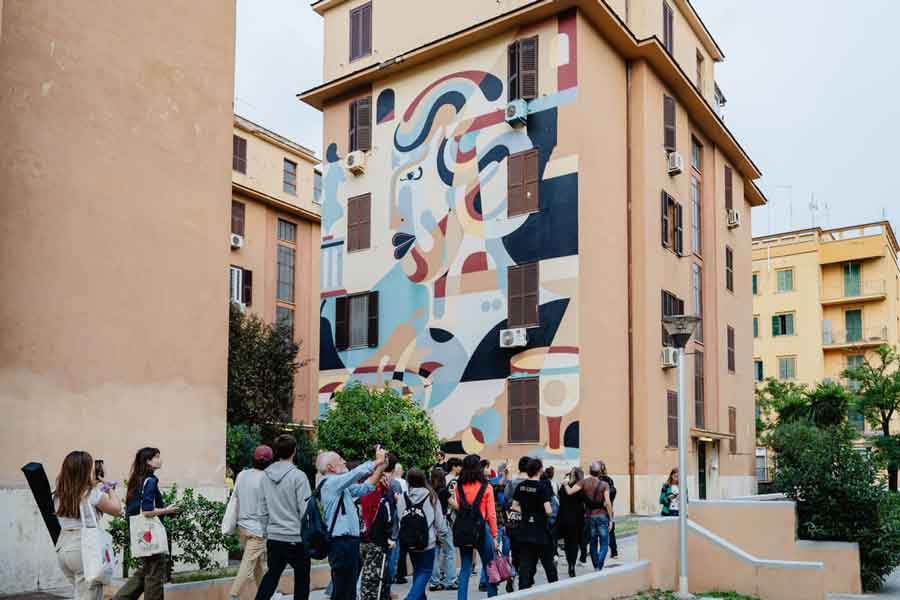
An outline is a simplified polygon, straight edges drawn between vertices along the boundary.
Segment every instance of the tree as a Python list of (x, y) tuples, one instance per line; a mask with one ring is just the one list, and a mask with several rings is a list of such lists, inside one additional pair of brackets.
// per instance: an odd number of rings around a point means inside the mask
[(265, 426), (290, 421), (293, 402), (293, 386), (295, 373), (301, 365), (295, 360), (300, 347), (293, 340), (289, 329), (285, 326), (266, 323), (255, 314), (245, 314), (236, 304), (232, 304), (230, 311), (227, 406), (227, 419), (229, 424), (244, 424)]
[[(863, 364), (846, 369), (842, 376), (854, 382), (858, 389), (854, 403), (856, 408), (873, 427), (880, 429), (884, 438), (891, 438), (890, 425), (894, 415), (900, 411), (900, 353), (885, 344), (876, 350), (877, 359), (872, 361), (867, 359)], [(882, 441), (881, 446), (888, 473), (888, 486), (891, 491), (898, 491), (898, 453), (890, 452), (891, 442)]]
[(777, 425), (805, 422), (821, 429), (840, 425), (846, 421), (852, 396), (838, 383), (828, 381), (819, 383), (811, 390), (804, 385), (769, 378), (764, 385), (757, 388), (756, 392), (757, 402), (760, 407), (761, 416), (757, 425), (758, 431), (769, 432), (773, 431)]
[(812, 424), (821, 429), (843, 425), (847, 420), (850, 403), (852, 398), (849, 392), (838, 383), (827, 381), (818, 383), (815, 388), (804, 393), (808, 408), (806, 417)]
[(433, 463), (439, 446), (439, 440), (433, 423), (428, 413), (412, 401), (410, 397), (401, 395), (392, 388), (377, 389), (354, 383), (335, 394), (335, 403), (316, 424), (317, 444), (320, 449), (337, 451), (346, 461), (361, 461), (370, 459), (374, 445), (380, 444), (388, 451), (397, 455), (400, 462), (409, 467), (429, 468)]
[(788, 381), (783, 381), (773, 378), (767, 378), (764, 384), (756, 387), (756, 404), (758, 408), (757, 425), (757, 437), (764, 445), (767, 437), (780, 421), (789, 422), (804, 418), (806, 401), (804, 395), (807, 390), (806, 386)]

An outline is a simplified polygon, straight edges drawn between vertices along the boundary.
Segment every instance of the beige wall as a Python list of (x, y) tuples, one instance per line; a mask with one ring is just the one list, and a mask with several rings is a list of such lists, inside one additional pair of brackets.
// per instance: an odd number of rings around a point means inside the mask
[(221, 487), (224, 468), (229, 177), (228, 168), (233, 95), (234, 7), (209, 0), (191, 2), (174, 12), (167, 2), (124, 7), (107, 1), (86, 12), (81, 5), (35, 0), (20, 0), (4, 3), (0, 85), (7, 92), (0, 104), (2, 200), (0, 204), (0, 253), (3, 258), (0, 354), (0, 437), (5, 442), (0, 467), (5, 532), (16, 531), (13, 543), (4, 543), (0, 561), (4, 566), (0, 594), (61, 580), (45, 530), (35, 512), (19, 468), (31, 459), (44, 463), (52, 479), (67, 452), (82, 448), (105, 460), (109, 476), (123, 480), (136, 450), (144, 444), (161, 447), (164, 465), (159, 474), (164, 484)]

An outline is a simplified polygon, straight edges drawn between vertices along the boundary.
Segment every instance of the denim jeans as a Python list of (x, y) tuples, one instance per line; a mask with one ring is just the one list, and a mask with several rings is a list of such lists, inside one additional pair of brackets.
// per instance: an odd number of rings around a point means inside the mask
[(457, 580), (456, 566), (455, 562), (456, 552), (455, 548), (453, 544), (452, 532), (449, 532), (442, 542), (439, 538), (437, 542), (433, 573), (431, 577), (431, 585), (443, 585), (445, 588), (456, 584)]
[(609, 547), (609, 517), (606, 515), (591, 516), (590, 523), (590, 529), (591, 533), (590, 542), (590, 550), (591, 560), (595, 570), (599, 571), (603, 568)]
[(388, 591), (396, 576), (400, 553), (399, 540), (397, 540), (388, 555), (388, 564), (386, 577), (388, 584)]
[[(468, 600), (468, 587), (469, 579), (472, 573), (472, 567), (474, 559), (474, 549), (460, 549), (461, 561), (458, 585), (457, 600)], [(486, 565), (494, 559), (494, 541), (489, 528), (486, 524), (482, 544), (478, 551), (482, 564)], [(487, 586), (487, 593), (488, 597), (495, 597), (497, 594), (497, 586), (488, 581)]]
[(331, 539), (328, 559), (331, 570), (331, 578), (334, 583), (332, 596), (332, 600), (356, 600), (356, 592), (360, 569), (360, 541), (358, 537), (342, 536)]
[(424, 600), (429, 579), (434, 569), (436, 548), (432, 548), (421, 552), (409, 552), (410, 559), (412, 563), (413, 571), (412, 577), (413, 579), (410, 590), (406, 597), (406, 600)]
[(294, 597), (298, 600), (307, 600), (309, 596), (311, 560), (304, 547), (302, 542), (294, 543), (272, 540), (268, 540), (266, 545), (267, 563), (267, 570), (257, 591), (256, 600), (269, 600), (275, 592), (287, 564), (293, 568), (294, 580)]

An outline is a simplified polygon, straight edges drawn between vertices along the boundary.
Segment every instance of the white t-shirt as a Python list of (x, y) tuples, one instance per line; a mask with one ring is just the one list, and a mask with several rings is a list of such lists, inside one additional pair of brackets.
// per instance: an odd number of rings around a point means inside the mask
[[(92, 527), (100, 522), (100, 516), (96, 506), (101, 499), (103, 494), (99, 486), (92, 488), (82, 501), (81, 507), (84, 517), (84, 522), (88, 527)], [(81, 517), (73, 518), (60, 516), (58, 519), (63, 530), (74, 530), (81, 529), (83, 526)], [(58, 500), (55, 505), (58, 511)], [(91, 511), (96, 518), (92, 518)]]
[(671, 493), (674, 495), (670, 501), (669, 511), (678, 511), (680, 506), (678, 497), (679, 491), (679, 487), (677, 484), (671, 486)]

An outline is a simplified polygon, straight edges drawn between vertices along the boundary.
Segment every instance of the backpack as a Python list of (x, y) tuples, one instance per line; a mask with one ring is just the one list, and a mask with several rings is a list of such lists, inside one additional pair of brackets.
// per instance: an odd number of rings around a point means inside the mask
[(308, 555), (313, 559), (321, 560), (328, 556), (332, 532), (336, 524), (338, 513), (344, 514), (345, 510), (342, 493), (339, 500), (340, 504), (335, 511), (330, 527), (326, 529), (324, 516), (325, 512), (320, 499), (323, 482), (316, 488), (313, 495), (309, 498), (306, 510), (301, 521), (301, 535), (304, 546)]
[(401, 546), (411, 552), (421, 552), (427, 549), (429, 541), (429, 524), (423, 507), (430, 499), (430, 494), (418, 504), (413, 505), (407, 493), (404, 494), (405, 508), (400, 520), (400, 532), (399, 537)]
[(485, 527), (485, 521), (480, 509), (481, 500), (488, 486), (488, 483), (482, 483), (473, 503), (469, 504), (466, 499), (462, 486), (458, 486), (460, 500), (458, 512), (453, 527), (454, 546), (460, 548), (481, 548)]

